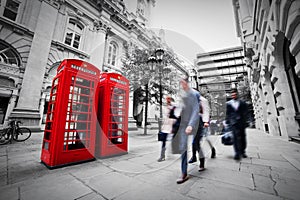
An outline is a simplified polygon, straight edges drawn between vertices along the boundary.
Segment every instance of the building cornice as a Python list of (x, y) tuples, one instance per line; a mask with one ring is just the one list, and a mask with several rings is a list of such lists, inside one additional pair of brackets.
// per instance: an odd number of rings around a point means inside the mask
[(34, 36), (34, 32), (23, 26), (19, 24), (4, 17), (0, 16), (0, 24), (5, 24), (11, 27), (12, 27), (13, 31), (20, 35), (27, 35), (32, 37)]
[(51, 44), (56, 47), (58, 47), (56, 48), (62, 51), (68, 51), (73, 53), (77, 55), (79, 55), (77, 56), (81, 58), (85, 58), (89, 59), (90, 57), (90, 55), (84, 52), (79, 50), (67, 45), (60, 42), (61, 41), (52, 40)]
[(196, 55), (197, 58), (209, 56), (218, 54), (222, 54), (230, 52), (238, 51), (243, 50), (243, 47), (241, 46), (237, 46), (239, 47), (234, 47), (218, 50), (205, 53), (201, 53)]

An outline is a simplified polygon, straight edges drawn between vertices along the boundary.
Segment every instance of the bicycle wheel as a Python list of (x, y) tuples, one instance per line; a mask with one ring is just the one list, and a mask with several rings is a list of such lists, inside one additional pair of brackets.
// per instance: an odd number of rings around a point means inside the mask
[(12, 129), (10, 127), (9, 129), (5, 129), (0, 131), (0, 145), (2, 145), (6, 144), (10, 142), (10, 137), (12, 133)]
[(31, 130), (27, 128), (18, 128), (16, 131), (16, 132), (13, 138), (16, 141), (21, 142), (27, 140), (31, 135)]

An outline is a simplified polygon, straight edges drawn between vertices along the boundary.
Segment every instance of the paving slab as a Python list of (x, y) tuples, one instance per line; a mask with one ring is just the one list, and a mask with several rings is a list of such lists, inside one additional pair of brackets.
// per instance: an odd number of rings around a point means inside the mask
[[(188, 165), (189, 180), (183, 184), (177, 185), (176, 180), (181, 174), (180, 168), (181, 164), (180, 155), (171, 153), (170, 142), (167, 142), (167, 150), (166, 161), (157, 163), (162, 143), (157, 141), (157, 131), (149, 131), (147, 136), (142, 135), (142, 130), (129, 133), (129, 151), (127, 155), (117, 156), (50, 170), (40, 163), (40, 152), (43, 133), (33, 134), (29, 141), (0, 146), (0, 199), (34, 199), (78, 199), (82, 200), (91, 199), (170, 199), (279, 199), (299, 199), (300, 171), (298, 166), (300, 159), (300, 145), (280, 138), (267, 135), (259, 130), (249, 129), (247, 138), (248, 144), (247, 150), (248, 158), (237, 161), (233, 160), (233, 146), (225, 146), (220, 143), (220, 136), (216, 135), (210, 137), (216, 148), (217, 156), (214, 160), (209, 157), (211, 153), (209, 147), (205, 141), (202, 143), (206, 158), (206, 171), (198, 172), (199, 162)], [(188, 153), (188, 159), (191, 155), (191, 144)], [(189, 145), (192, 139), (189, 138)]]
[(260, 159), (252, 158), (252, 164), (268, 166), (273, 167), (278, 167), (283, 168), (289, 170), (291, 170), (296, 169), (292, 164), (287, 161), (268, 160), (264, 159)]
[(254, 185), (252, 175), (251, 173), (240, 172), (238, 171), (226, 169), (216, 168), (210, 167), (212, 168), (208, 168), (204, 171), (200, 172), (198, 172), (198, 168), (192, 169), (194, 170), (190, 173), (193, 175), (197, 177), (203, 178), (211, 180), (218, 182), (222, 182), (228, 184), (237, 185), (245, 187), (252, 189), (254, 189)]
[(264, 176), (266, 177), (270, 177), (271, 173), (271, 171), (272, 171), (270, 166), (261, 165), (255, 164), (250, 164), (245, 162), (241, 162), (240, 169), (240, 171), (253, 174), (256, 175)]
[(295, 199), (295, 200), (300, 198), (300, 192), (299, 185), (300, 187), (300, 182), (299, 180), (284, 178), (286, 179), (278, 179), (275, 181), (276, 183), (274, 187), (275, 189), (278, 193), (278, 195), (284, 198), (289, 199)]
[(283, 179), (281, 180), (290, 179), (294, 179), (299, 181), (300, 179), (300, 171), (299, 171), (295, 169), (286, 169), (278, 167), (271, 167), (271, 174), (274, 180), (275, 179)]
[(269, 174), (269, 177), (265, 176), (261, 176), (259, 175), (253, 174), (254, 188), (257, 192), (258, 191), (269, 194), (273, 195), (278, 196), (278, 193), (275, 188), (274, 189), (276, 183)]
[(86, 184), (95, 191), (102, 196), (107, 199), (113, 199), (131, 190), (131, 188), (136, 187), (137, 190), (139, 185), (140, 186), (141, 186), (143, 182), (138, 181), (133, 178), (117, 172), (110, 172), (112, 173), (101, 175), (95, 176), (85, 181)]
[(251, 199), (268, 200), (274, 200), (281, 199), (280, 197), (268, 194), (248, 188), (243, 187), (235, 184), (234, 185), (224, 182), (220, 182), (204, 178), (194, 183), (191, 188), (187, 195), (187, 196), (191, 197), (195, 199), (208, 200), (214, 200), (218, 199), (227, 200), (247, 200)]
[(0, 200), (20, 200), (20, 188), (18, 187), (10, 186), (6, 186), (1, 188), (0, 189)]

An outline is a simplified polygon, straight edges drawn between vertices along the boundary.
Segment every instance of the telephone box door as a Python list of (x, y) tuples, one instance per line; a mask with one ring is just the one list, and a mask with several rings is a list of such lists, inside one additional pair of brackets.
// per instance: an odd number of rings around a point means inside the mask
[(97, 145), (96, 154), (99, 157), (107, 157), (124, 154), (128, 153), (128, 112), (129, 90), (129, 81), (123, 76), (119, 74), (115, 73), (102, 73), (100, 77), (99, 86), (99, 106), (98, 113), (99, 125), (98, 133), (99, 139)]

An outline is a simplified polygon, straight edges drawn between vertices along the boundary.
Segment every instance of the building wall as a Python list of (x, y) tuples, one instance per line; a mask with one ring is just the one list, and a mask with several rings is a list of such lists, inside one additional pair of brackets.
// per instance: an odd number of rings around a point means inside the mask
[(208, 98), (210, 102), (211, 108), (211, 116), (212, 120), (216, 120), (220, 121), (224, 120), (226, 112), (226, 101), (231, 98), (230, 93), (231, 88), (238, 88), (240, 95), (240, 97), (246, 100), (250, 108), (252, 107), (251, 99), (248, 95), (248, 89), (249, 85), (247, 71), (248, 70), (244, 62), (244, 51), (242, 47), (235, 47), (226, 49), (199, 54), (197, 54), (196, 62), (196, 66), (198, 81), (199, 88), (202, 94)]
[[(255, 112), (256, 126), (260, 129), (273, 135), (280, 136), (284, 138), (299, 136), (300, 104), (300, 31), (300, 1), (296, 0), (269, 1), (265, 0), (261, 1), (257, 0), (255, 1), (233, 0), (237, 24), (240, 26), (243, 45), (246, 52), (254, 52), (245, 55), (251, 68), (250, 74), (251, 84), (251, 90)], [(247, 4), (247, 2), (252, 2), (252, 4)], [(246, 23), (247, 19), (249, 23)]]
[[(132, 6), (126, 7), (134, 1), (110, 0), (99, 1), (93, 0), (22, 0), (16, 1), (12, 0), (3, 0), (0, 7), (0, 52), (0, 98), (1, 103), (0, 114), (0, 125), (5, 124), (11, 118), (22, 120), (24, 125), (29, 126), (33, 129), (40, 129), (49, 97), (49, 91), (59, 63), (66, 58), (74, 58), (87, 61), (98, 67), (102, 71), (115, 71), (120, 72), (121, 59), (125, 51), (125, 47), (133, 48), (138, 47), (142, 48), (159, 47), (161, 39), (156, 34), (147, 29), (148, 19), (155, 2), (154, 0), (139, 0)], [(19, 6), (15, 7), (16, 13), (7, 14), (6, 5), (12, 2), (18, 2)], [(114, 62), (108, 59), (111, 43), (117, 48)], [(142, 16), (136, 9), (141, 2), (145, 5), (145, 12)], [(5, 60), (8, 55), (12, 55), (14, 61)]]

